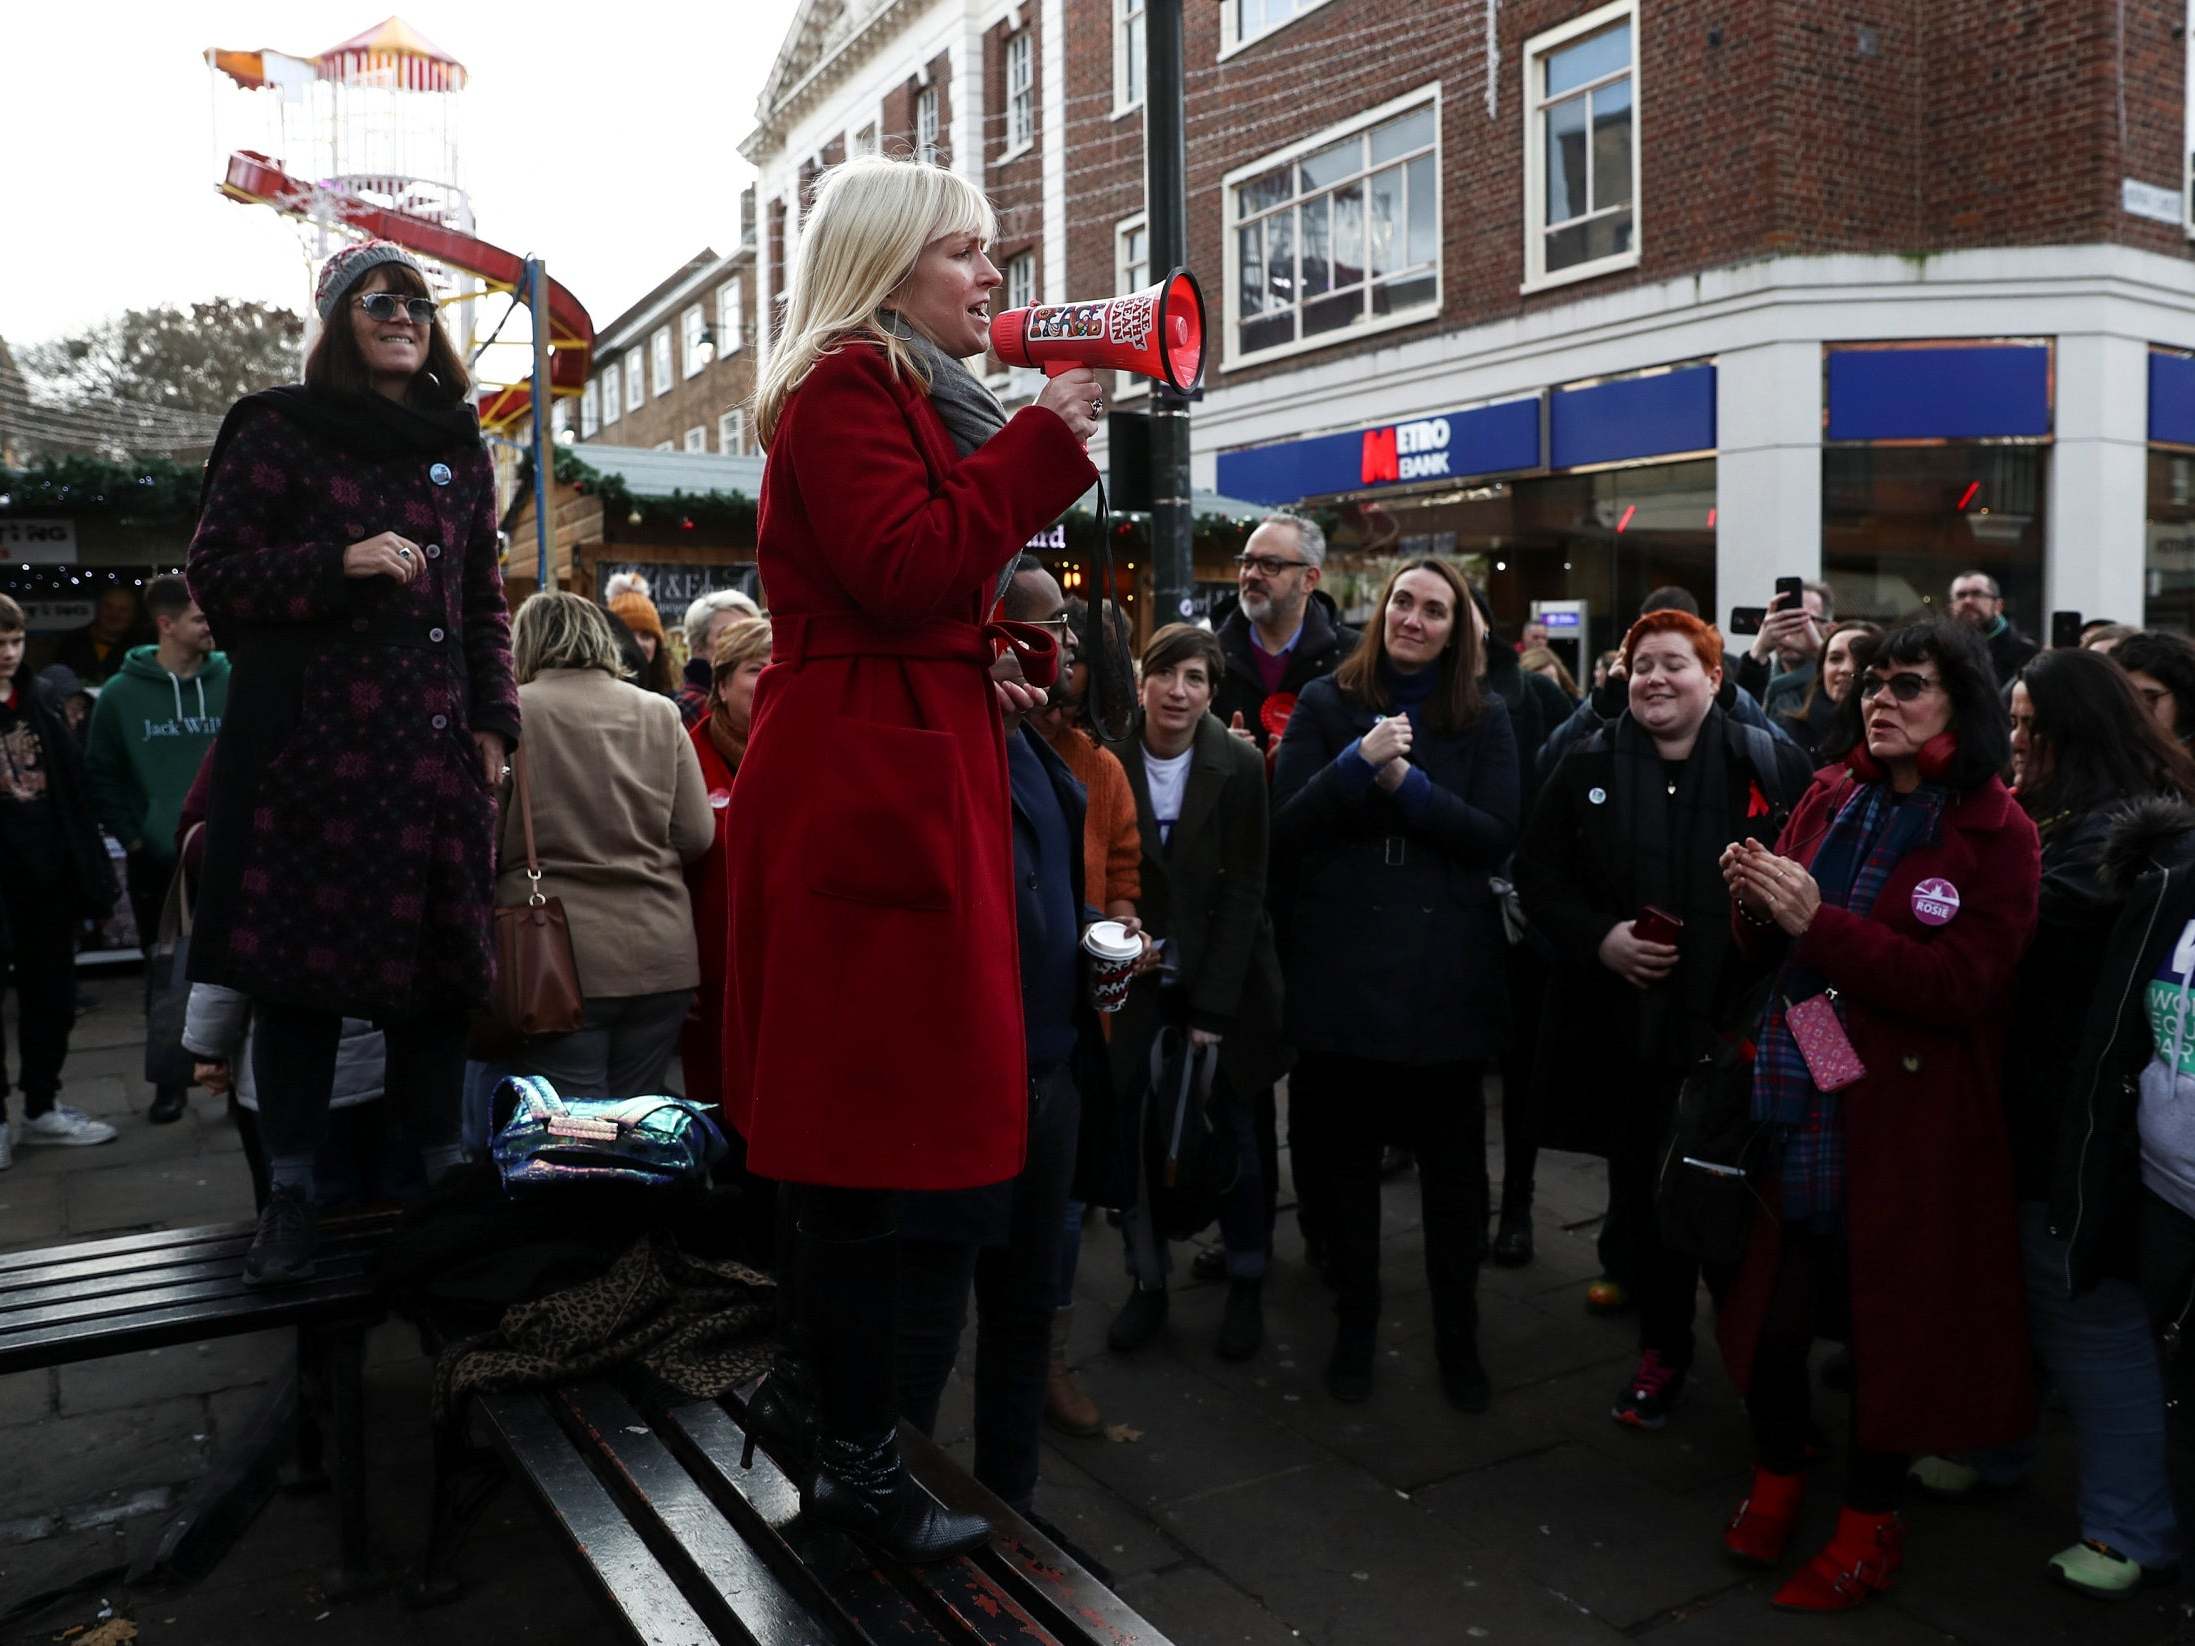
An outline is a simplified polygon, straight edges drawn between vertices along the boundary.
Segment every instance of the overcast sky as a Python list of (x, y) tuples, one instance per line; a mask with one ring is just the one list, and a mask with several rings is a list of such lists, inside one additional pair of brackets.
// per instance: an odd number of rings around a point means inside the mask
[[(308, 58), (379, 23), (393, 0), (60, 1), (12, 8), (8, 21), (7, 170), (16, 204), (0, 262), (0, 336), (17, 346), (46, 340), (127, 308), (225, 295), (306, 306), (311, 280), (294, 227), (269, 209), (232, 203), (215, 190), (222, 168), (206, 48), (270, 49)], [(602, 326), (705, 244), (728, 252), (737, 235), (738, 194), (753, 174), (735, 152), (797, 1), (553, 0), (528, 6), (477, 0), (405, 0), (396, 14), (470, 70), (463, 163), (482, 238), (518, 253), (538, 253)], [(246, 97), (223, 79), (220, 97)]]

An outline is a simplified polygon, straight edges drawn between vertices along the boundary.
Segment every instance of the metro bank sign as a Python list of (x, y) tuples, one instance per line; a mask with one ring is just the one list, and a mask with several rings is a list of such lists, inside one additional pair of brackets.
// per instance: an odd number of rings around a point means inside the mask
[(1537, 396), (1485, 407), (1439, 413), (1346, 432), (1218, 454), (1216, 480), (1220, 493), (1257, 502), (1282, 503), (1308, 497), (1534, 469), (1541, 465), (1541, 401)]
[(1440, 417), (1363, 431), (1359, 484), (1365, 485), (1445, 477), (1450, 474), (1451, 424), (1446, 417)]

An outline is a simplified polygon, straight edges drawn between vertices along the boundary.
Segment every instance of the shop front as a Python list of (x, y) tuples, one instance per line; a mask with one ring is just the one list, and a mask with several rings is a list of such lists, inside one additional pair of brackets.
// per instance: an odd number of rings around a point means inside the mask
[(2142, 626), (2195, 637), (2195, 354), (2153, 348), (2148, 363), (2149, 398)]

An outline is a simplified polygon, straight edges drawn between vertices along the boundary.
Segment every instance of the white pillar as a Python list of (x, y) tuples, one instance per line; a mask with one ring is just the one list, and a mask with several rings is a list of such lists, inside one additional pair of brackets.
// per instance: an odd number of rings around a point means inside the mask
[(971, 9), (958, 38), (950, 44), (952, 117), (949, 136), (953, 171), (982, 189), (986, 174), (984, 135), (985, 60), (983, 31)]
[(2147, 500), (2148, 346), (2142, 339), (2100, 333), (2060, 334), (2055, 353), (2054, 447), (2050, 457), (2044, 583), (2046, 612), (2014, 614), (2023, 629), (2045, 640), (2050, 611), (2070, 610), (2138, 625), (2143, 621)]
[(1732, 605), (1767, 605), (1777, 576), (1820, 577), (1822, 568), (1822, 451), (1823, 363), (1820, 343), (1799, 340), (1724, 350), (1717, 356), (1717, 462), (1716, 619), (1724, 622)]
[(1067, 234), (1066, 187), (1067, 120), (1065, 26), (1065, 0), (1042, 0), (1039, 23), (1042, 117), (1041, 142), (1043, 264), (1039, 289), (1040, 301), (1057, 302), (1066, 300)]

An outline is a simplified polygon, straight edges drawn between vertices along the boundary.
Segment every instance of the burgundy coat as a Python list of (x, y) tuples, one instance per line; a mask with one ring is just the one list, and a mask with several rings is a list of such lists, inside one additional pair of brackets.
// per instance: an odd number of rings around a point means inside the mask
[[(378, 1019), (467, 1006), (485, 998), (490, 975), (496, 805), (470, 734), (477, 728), (517, 738), (519, 716), (500, 573), (491, 460), (477, 443), (446, 455), (355, 459), (271, 410), (246, 411), (218, 457), (188, 561), (189, 584), (233, 662), (230, 705), (213, 764), (207, 853), (190, 956), (190, 976), (265, 999)], [(425, 573), (402, 589), (389, 578), (345, 579), (340, 563), (346, 546), (390, 529), (423, 546)]]
[[(1999, 1073), (2014, 975), (2035, 929), (2041, 858), (2036, 828), (1999, 781), (1949, 803), (1936, 841), (1907, 853), (1887, 880), (1870, 918), (1823, 906), (1793, 956), (1838, 990), (1851, 1042), (1868, 1074), (1840, 1093), (1848, 1151), (1846, 1222), (1851, 1272), (1851, 1325), (1861, 1445), (1885, 1452), (1942, 1453), (2007, 1442), (2032, 1432), (2034, 1412), (2012, 1170)], [(1779, 1254), (1779, 1223), (1767, 1214), (1756, 1218), (1747, 1255), (1718, 1315), (1718, 1334), (1734, 1383), (1745, 1391)], [(1819, 771), (1777, 842), (1779, 853), (1809, 866), (1854, 778), (1837, 765)], [(1912, 908), (1915, 885), (1927, 877), (1946, 880), (1957, 890), (1957, 912), (1945, 925), (1926, 925)], [(1741, 946), (1774, 960), (1781, 933), (1753, 925), (1734, 909), (1733, 927)]]
[(1005, 745), (982, 624), (998, 575), (1035, 531), (1059, 516), (1097, 477), (1081, 445), (1052, 411), (1030, 406), (963, 460), (918, 382), (894, 376), (880, 347), (856, 342), (821, 360), (788, 401), (772, 443), (759, 512), (758, 557), (771, 608), (774, 659), (757, 683), (750, 737), (726, 818), (730, 917), (723, 1052), (724, 1112), (748, 1139), (750, 1170), (783, 1181), (875, 1188), (956, 1189), (1001, 1182), (1022, 1168), (1028, 1104)]

